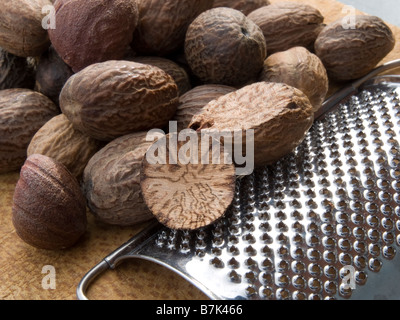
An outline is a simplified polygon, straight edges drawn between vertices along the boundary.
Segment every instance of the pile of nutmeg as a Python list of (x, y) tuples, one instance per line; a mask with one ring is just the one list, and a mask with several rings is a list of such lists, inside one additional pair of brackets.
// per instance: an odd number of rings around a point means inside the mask
[(326, 98), (330, 81), (343, 82), (360, 78), (373, 69), (394, 47), (395, 41), (391, 29), (378, 17), (357, 14), (348, 24), (344, 19), (325, 25), (323, 16), (317, 8), (297, 2), (276, 2), (270, 4), (268, 0), (54, 0), (2, 0), (0, 13), (0, 173), (21, 172), (14, 194), (12, 220), (18, 235), (29, 244), (43, 249), (61, 249), (74, 245), (87, 230), (87, 210), (102, 222), (113, 225), (128, 226), (155, 218), (170, 228), (191, 230), (203, 227), (222, 217), (233, 199), (235, 180), (234, 164), (167, 164), (162, 167), (153, 167), (143, 159), (150, 147), (162, 137), (170, 140), (169, 121), (176, 121), (178, 130), (189, 129), (199, 132), (210, 130), (254, 130), (254, 166), (271, 165), (294, 150), (303, 139), (314, 121), (314, 115)]

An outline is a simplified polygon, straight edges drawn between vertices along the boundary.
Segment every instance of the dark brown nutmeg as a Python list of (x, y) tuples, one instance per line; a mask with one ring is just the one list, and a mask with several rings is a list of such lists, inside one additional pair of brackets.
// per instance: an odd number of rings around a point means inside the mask
[(270, 0), (214, 0), (214, 7), (227, 7), (235, 9), (240, 11), (244, 14), (247, 15), (251, 12), (261, 7), (266, 6), (270, 4)]
[(51, 42), (57, 52), (64, 61), (71, 67), (74, 72), (78, 72), (87, 66), (94, 63), (123, 58), (126, 51), (126, 47), (131, 43), (133, 34), (138, 21), (138, 10), (136, 0), (57, 0), (55, 3), (56, 19), (57, 27), (48, 31)]
[(132, 44), (133, 49), (140, 54), (145, 55), (151, 55), (164, 56), (174, 52), (183, 45), (187, 29), (190, 24), (199, 14), (212, 7), (213, 0), (177, 0), (137, 0), (139, 11), (139, 22), (134, 34)]
[(342, 18), (326, 26), (319, 35), (315, 43), (315, 52), (324, 64), (328, 72), (330, 78), (337, 81), (347, 81), (357, 79), (365, 75), (369, 72), (394, 48), (395, 40), (393, 33), (390, 28), (379, 18), (374, 16), (360, 15), (354, 16), (354, 26), (345, 25)]
[(21, 170), (20, 177), (16, 186), (13, 199), (12, 216), (12, 221), (17, 233), (22, 240), (31, 245), (42, 249), (55, 250), (68, 248), (75, 244), (81, 237), (85, 233), (87, 224), (86, 211), (86, 202), (79, 185), (77, 181), (63, 165), (46, 156), (40, 155), (32, 155), (26, 161)]
[(52, 46), (40, 57), (36, 70), (36, 75), (35, 90), (43, 94), (51, 99), (55, 103), (59, 106), (59, 96), (62, 89), (67, 80), (74, 74), (72, 70), (60, 57), (57, 53)]
[(221, 84), (233, 86), (240, 86), (257, 77), (262, 68), (262, 66), (267, 54), (267, 49), (265, 43), (265, 39), (260, 28), (242, 13), (234, 9), (222, 7), (209, 10), (198, 16), (189, 27), (186, 37), (185, 44), (185, 54), (189, 65), (195, 76), (205, 83)]

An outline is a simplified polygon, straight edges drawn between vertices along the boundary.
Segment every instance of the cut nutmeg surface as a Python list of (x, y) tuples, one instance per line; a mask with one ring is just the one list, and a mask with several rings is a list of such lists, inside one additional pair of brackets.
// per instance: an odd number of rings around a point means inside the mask
[[(143, 197), (148, 207), (159, 222), (172, 229), (181, 230), (194, 230), (211, 224), (223, 216), (233, 200), (235, 187), (235, 167), (227, 157), (222, 146), (217, 141), (211, 140), (202, 147), (202, 140), (207, 139), (195, 133), (188, 140), (178, 141), (178, 134), (169, 134), (159, 140), (149, 148), (142, 163), (140, 183)], [(212, 147), (217, 145), (220, 147), (217, 153)]]

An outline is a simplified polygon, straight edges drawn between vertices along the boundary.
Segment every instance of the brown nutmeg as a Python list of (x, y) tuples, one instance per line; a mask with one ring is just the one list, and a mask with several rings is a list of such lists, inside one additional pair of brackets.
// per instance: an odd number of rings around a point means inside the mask
[(188, 128), (193, 116), (201, 112), (202, 108), (208, 104), (211, 101), (231, 92), (235, 91), (236, 89), (232, 87), (223, 85), (216, 85), (210, 84), (208, 85), (203, 85), (197, 86), (187, 92), (179, 98), (179, 104), (176, 112), (174, 118), (175, 121), (177, 121), (177, 128), (178, 132), (184, 129)]
[(37, 92), (27, 89), (8, 89), (4, 90), (0, 90), (0, 174), (18, 170), (20, 169), (26, 159), (27, 153), (27, 148), (32, 138), (39, 129), (49, 120), (60, 113), (56, 105), (47, 97)]
[(83, 173), (85, 167), (90, 159), (100, 148), (100, 142), (74, 129), (72, 124), (63, 113), (51, 119), (40, 128), (33, 137), (27, 149), (27, 155), (40, 154), (45, 155), (61, 163), (62, 163), (79, 181)]
[(12, 212), (12, 221), (17, 233), (22, 240), (31, 245), (39, 248), (53, 250), (69, 248), (77, 242), (85, 232), (87, 224), (86, 213), (86, 203), (77, 181), (63, 165), (46, 156), (40, 155), (32, 155), (26, 161), (21, 169), (20, 178), (17, 183), (14, 194)]
[(91, 212), (98, 220), (108, 224), (123, 226), (133, 225), (153, 218), (151, 214), (143, 200), (139, 183), (140, 167), (146, 152), (153, 142), (158, 139), (161, 135), (143, 132), (139, 132), (121, 137), (112, 141), (99, 151), (91, 158), (84, 171), (83, 180), (83, 187), (88, 206)]
[(263, 63), (266, 57), (267, 51), (263, 34), (259, 27), (242, 13), (234, 9), (222, 7), (224, 8), (215, 8), (207, 11), (198, 16), (189, 27), (186, 35), (185, 46), (185, 54), (189, 65), (195, 76), (205, 83), (223, 84), (233, 86), (240, 86), (257, 77), (262, 68)]
[(149, 55), (164, 56), (172, 53), (178, 49), (183, 45), (187, 29), (189, 25), (199, 14), (212, 7), (213, 0), (180, 0), (179, 1), (173, 0), (137, 0), (139, 12), (139, 22), (134, 34), (132, 44), (133, 49), (140, 54), (145, 55)]
[(214, 7), (227, 7), (235, 9), (240, 11), (244, 14), (247, 15), (251, 12), (261, 7), (266, 6), (270, 4), (269, 0), (214, 0)]
[(56, 29), (49, 29), (49, 36), (52, 44), (59, 55), (72, 69), (76, 73), (91, 64), (116, 59), (121, 59), (124, 55), (127, 47), (130, 43), (138, 21), (138, 10), (136, 0), (56, 0), (55, 5)]
[(284, 83), (301, 90), (302, 92), (306, 94), (313, 106), (314, 112), (318, 111), (325, 99), (329, 88), (329, 82), (326, 70), (321, 60), (314, 54), (313, 54), (303, 47), (295, 47), (288, 50), (273, 54), (266, 59), (264, 63), (263, 71), (261, 72), (259, 80), (262, 81)]
[(283, 1), (259, 8), (250, 13), (248, 17), (260, 27), (263, 32), (268, 50), (268, 54), (286, 50), (296, 46), (302, 46), (311, 50), (317, 37), (323, 26), (324, 17), (319, 10), (310, 5), (296, 2), (287, 2)]
[(182, 95), (191, 89), (191, 83), (188, 75), (184, 68), (179, 65), (173, 61), (169, 59), (161, 57), (143, 56), (137, 56), (139, 57), (134, 57), (128, 60), (130, 60), (138, 63), (152, 65), (157, 67), (161, 69), (171, 76), (178, 86), (179, 94)]
[(55, 104), (59, 105), (59, 96), (62, 89), (67, 80), (73, 75), (73, 71), (59, 56), (52, 45), (40, 58), (38, 64), (36, 68), (36, 75), (35, 90), (43, 94), (51, 99)]
[(319, 35), (315, 43), (315, 51), (317, 55), (323, 62), (328, 72), (330, 78), (337, 81), (347, 81), (357, 79), (365, 75), (369, 72), (394, 48), (395, 40), (392, 30), (380, 18), (373, 16), (358, 15), (354, 16), (355, 26), (345, 26), (342, 19), (333, 22), (325, 27)]
[(51, 6), (50, 0), (2, 0), (0, 8), (0, 47), (17, 56), (24, 57), (34, 57), (39, 56), (51, 45), (48, 37), (47, 30), (43, 28), (42, 23), (44, 16), (42, 10), (47, 6)]
[(223, 216), (233, 200), (236, 180), (234, 163), (225, 161), (224, 147), (219, 145), (219, 160), (214, 161), (217, 154), (215, 148), (217, 141), (204, 146), (202, 138), (195, 133), (185, 141), (181, 141), (176, 133), (161, 138), (149, 148), (143, 160), (140, 175), (140, 184), (144, 200), (150, 210), (157, 220), (171, 229), (182, 230), (194, 230), (212, 224)]

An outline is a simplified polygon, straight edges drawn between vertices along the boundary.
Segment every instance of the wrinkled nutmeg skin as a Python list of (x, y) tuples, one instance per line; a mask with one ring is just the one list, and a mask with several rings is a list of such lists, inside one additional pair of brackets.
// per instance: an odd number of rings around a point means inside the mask
[(245, 130), (254, 130), (254, 166), (271, 165), (294, 150), (304, 139), (314, 120), (313, 108), (306, 95), (297, 89), (282, 83), (276, 83), (258, 82), (221, 97), (208, 103), (199, 114), (195, 115), (190, 123), (190, 127), (197, 130), (218, 130), (222, 132), (231, 132), (235, 130), (242, 130), (242, 150), (246, 150)]
[(214, 0), (182, 0), (178, 1), (174, 0), (137, 0), (139, 11), (139, 22), (134, 34), (132, 44), (133, 49), (140, 54), (147, 55), (152, 55), (163, 56), (172, 53), (178, 49), (183, 45), (187, 29), (191, 22), (201, 13), (211, 8)]
[(48, 37), (47, 30), (42, 27), (42, 19), (46, 16), (42, 12), (42, 8), (53, 5), (47, 0), (2, 0), (0, 7), (0, 47), (17, 56), (24, 57), (34, 57), (39, 56), (51, 45)]
[(57, 0), (54, 5), (56, 12), (56, 29), (49, 29), (49, 36), (52, 44), (57, 52), (64, 61), (71, 67), (75, 73), (92, 64), (109, 60), (114, 60), (121, 59), (124, 55), (127, 47), (131, 43), (133, 34), (138, 22), (138, 8), (135, 0)]
[(91, 211), (97, 219), (107, 224), (124, 226), (133, 225), (151, 219), (152, 215), (144, 202), (140, 188), (140, 167), (146, 152), (153, 142), (161, 136), (154, 134), (149, 134), (149, 141), (146, 141), (147, 132), (140, 132), (121, 137), (112, 141), (93, 156), (84, 170), (83, 183), (84, 192), (87, 199), (87, 204)]
[(42, 126), (33, 137), (28, 147), (27, 152), (28, 157), (34, 154), (41, 154), (49, 157), (63, 164), (71, 173), (75, 177), (80, 180), (85, 167), (90, 159), (100, 148), (100, 142), (74, 129), (71, 122), (66, 117), (63, 113), (54, 117)]
[(16, 186), (13, 199), (12, 214), (12, 221), (17, 233), (22, 240), (31, 245), (38, 248), (50, 250), (66, 249), (74, 245), (81, 237), (85, 233), (87, 224), (85, 199), (77, 181), (63, 165), (46, 156), (40, 155), (32, 155), (26, 161), (21, 170), (20, 177)]
[(394, 36), (390, 28), (378, 17), (372, 16), (357, 15), (355, 18), (355, 28), (347, 29), (343, 28), (343, 20), (340, 19), (328, 25), (322, 30), (315, 43), (315, 52), (324, 64), (328, 72), (329, 77), (337, 81), (347, 81), (357, 79), (365, 75), (369, 72), (394, 48), (395, 42)]
[(110, 141), (118, 137), (131, 133), (164, 127), (173, 116), (177, 108), (179, 94), (177, 86), (172, 77), (157, 67), (128, 61), (110, 61), (94, 64), (75, 74), (67, 81), (60, 95), (60, 107), (62, 111), (72, 123), (75, 129), (80, 131), (95, 139), (103, 141)]
[(74, 74), (72, 70), (59, 56), (51, 45), (50, 48), (40, 57), (39, 62), (36, 69), (35, 90), (43, 94), (51, 99), (55, 104), (59, 105), (59, 96), (62, 89), (66, 81)]
[(191, 89), (191, 83), (189, 77), (187, 73), (183, 68), (173, 61), (169, 59), (161, 57), (139, 56), (140, 57), (135, 57), (129, 60), (139, 63), (152, 65), (157, 67), (163, 70), (173, 78), (177, 85), (179, 90), (179, 94), (182, 95)]
[(329, 87), (328, 75), (324, 66), (320, 59), (303, 47), (295, 47), (286, 51), (278, 52), (270, 56), (265, 60), (263, 70), (260, 75), (259, 81), (283, 83), (287, 84), (300, 90), (307, 95), (313, 107), (314, 112), (319, 110), (327, 95)]
[(33, 59), (18, 57), (0, 48), (0, 90), (15, 88), (20, 88), (33, 89), (35, 80), (35, 65)]
[(258, 9), (249, 14), (248, 18), (255, 22), (262, 30), (265, 37), (268, 53), (269, 54), (281, 51), (284, 51), (296, 46), (302, 46), (312, 50), (315, 41), (319, 33), (323, 27), (324, 16), (315, 8), (309, 5), (299, 3), (287, 2), (278, 2)]
[(50, 99), (39, 93), (28, 89), (9, 89), (5, 90), (0, 90), (0, 173), (5, 173), (15, 171), (20, 169), (26, 159), (27, 153), (27, 148), (32, 138), (39, 129), (49, 120), (53, 117), (59, 114), (59, 109)]
[(244, 14), (247, 15), (251, 12), (261, 7), (266, 6), (270, 4), (269, 0), (214, 0), (214, 6), (212, 7), (227, 7), (235, 9), (240, 11)]
[(232, 86), (240, 86), (257, 77), (262, 68), (262, 66), (267, 54), (267, 50), (263, 34), (259, 27), (239, 11), (229, 8), (214, 8), (203, 13), (196, 18), (190, 26), (186, 35), (185, 46), (185, 52), (188, 63), (195, 76), (205, 83), (210, 83), (227, 85)]
[(178, 132), (187, 128), (192, 120), (193, 116), (201, 112), (202, 108), (207, 105), (210, 101), (214, 100), (224, 95), (232, 92), (236, 90), (235, 88), (229, 86), (221, 85), (201, 85), (194, 88), (187, 92), (179, 98), (179, 105), (175, 114), (174, 119), (177, 123), (177, 128)]

